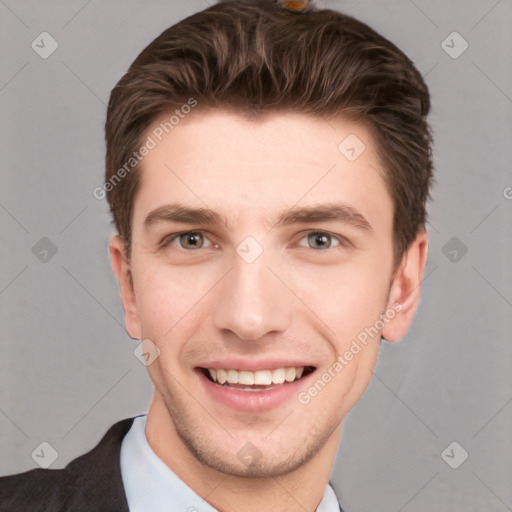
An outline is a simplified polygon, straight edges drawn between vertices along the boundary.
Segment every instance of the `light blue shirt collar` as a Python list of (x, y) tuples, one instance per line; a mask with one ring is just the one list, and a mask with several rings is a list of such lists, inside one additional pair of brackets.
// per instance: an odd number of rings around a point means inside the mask
[[(121, 474), (130, 512), (170, 512), (218, 512), (212, 506), (207, 503), (176, 475), (155, 453), (148, 444), (145, 432), (146, 414), (135, 418), (132, 426), (122, 441), (120, 458)], [(339, 512), (340, 508), (332, 487), (328, 484), (323, 498), (316, 512)]]

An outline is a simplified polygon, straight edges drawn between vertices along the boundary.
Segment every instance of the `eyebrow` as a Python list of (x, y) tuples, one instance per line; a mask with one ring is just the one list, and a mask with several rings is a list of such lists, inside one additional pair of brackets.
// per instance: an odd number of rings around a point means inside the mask
[[(281, 227), (296, 224), (303, 224), (319, 222), (334, 221), (342, 222), (369, 233), (373, 232), (372, 226), (365, 217), (352, 206), (344, 203), (328, 203), (304, 207), (295, 206), (280, 213), (272, 227)], [(178, 203), (171, 203), (155, 209), (148, 214), (144, 222), (146, 228), (161, 222), (173, 222), (194, 225), (214, 225), (227, 224), (222, 216), (218, 213), (206, 208), (189, 207)]]
[(343, 222), (363, 231), (371, 233), (373, 230), (371, 225), (365, 217), (352, 206), (344, 203), (328, 203), (315, 206), (301, 207), (296, 206), (284, 212), (279, 216), (275, 225), (279, 227), (294, 224), (333, 221)]
[(203, 208), (193, 208), (177, 203), (171, 203), (158, 208), (150, 212), (143, 223), (147, 227), (160, 222), (175, 222), (187, 224), (195, 224), (212, 225), (225, 223), (219, 214), (209, 209)]

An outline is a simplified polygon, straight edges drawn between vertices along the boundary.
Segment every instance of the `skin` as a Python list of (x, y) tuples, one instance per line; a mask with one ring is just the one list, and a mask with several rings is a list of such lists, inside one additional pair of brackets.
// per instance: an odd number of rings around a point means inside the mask
[[(296, 396), (267, 411), (240, 411), (227, 406), (205, 394), (195, 368), (213, 360), (236, 356), (242, 359), (290, 358), (290, 354), (315, 366), (317, 375), (327, 371), (358, 335), (397, 302), (403, 308), (385, 326), (381, 334), (387, 341), (396, 341), (406, 333), (416, 311), (427, 254), (427, 235), (422, 229), (397, 268), (393, 260), (393, 204), (382, 177), (383, 171), (373, 140), (364, 125), (338, 117), (329, 121), (307, 114), (281, 113), (253, 123), (221, 110), (201, 110), (189, 115), (143, 159), (140, 187), (134, 199), (131, 259), (126, 260), (123, 242), (117, 235), (110, 242), (111, 261), (120, 285), (127, 332), (135, 339), (150, 339), (161, 353), (147, 369), (156, 389), (148, 413), (146, 433), (151, 448), (190, 487), (219, 511), (314, 511), (324, 495), (340, 439), (344, 417), (362, 395), (371, 378), (379, 348), (379, 336), (375, 336), (308, 404), (299, 403)], [(344, 219), (324, 220), (276, 225), (277, 216), (293, 207), (312, 207), (337, 203), (348, 205), (368, 222), (370, 229), (364, 229)], [(149, 213), (172, 202), (219, 213), (220, 224), (187, 223), (163, 220), (144, 225)], [(337, 148), (348, 134), (356, 134), (367, 149), (352, 163)], [(249, 235), (263, 247), (263, 253), (250, 264), (236, 253), (236, 248)], [(258, 448), (261, 458), (250, 467), (241, 463), (236, 453), (249, 442)], [(199, 233), (195, 238), (178, 237), (169, 242), (171, 234), (188, 231)], [(308, 234), (321, 231), (320, 239)]]

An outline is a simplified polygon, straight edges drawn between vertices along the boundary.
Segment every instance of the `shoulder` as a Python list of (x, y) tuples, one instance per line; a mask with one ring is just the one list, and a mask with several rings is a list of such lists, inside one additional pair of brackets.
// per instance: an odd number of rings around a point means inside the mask
[(51, 470), (35, 469), (22, 473), (8, 476), (0, 478), (0, 510), (8, 512), (19, 510), (22, 505), (24, 509), (36, 511), (43, 510), (59, 510), (57, 504), (63, 502), (61, 491), (67, 486), (64, 482), (66, 475), (65, 470)]
[(121, 442), (133, 423), (133, 417), (114, 424), (92, 450), (70, 462), (64, 469), (55, 470), (47, 469), (37, 469), (0, 478), (0, 511), (5, 512), (12, 512), (23, 510), (34, 512), (75, 512), (100, 509), (105, 512), (112, 511), (120, 512), (128, 509), (123, 487), (119, 461)]

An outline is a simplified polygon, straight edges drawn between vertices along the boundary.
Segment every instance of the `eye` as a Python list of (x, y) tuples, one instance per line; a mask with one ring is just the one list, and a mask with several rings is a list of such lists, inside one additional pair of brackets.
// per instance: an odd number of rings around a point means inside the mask
[(161, 245), (165, 247), (172, 244), (174, 245), (178, 244), (178, 248), (179, 247), (186, 250), (197, 250), (205, 247), (208, 240), (206, 236), (202, 232), (196, 231), (191, 231), (187, 232), (177, 233), (167, 236), (163, 241)]
[(307, 240), (307, 247), (314, 249), (320, 250), (324, 250), (332, 248), (334, 243), (336, 243), (339, 245), (343, 245), (343, 240), (336, 236), (328, 232), (314, 231), (315, 232), (310, 232), (303, 238)]

